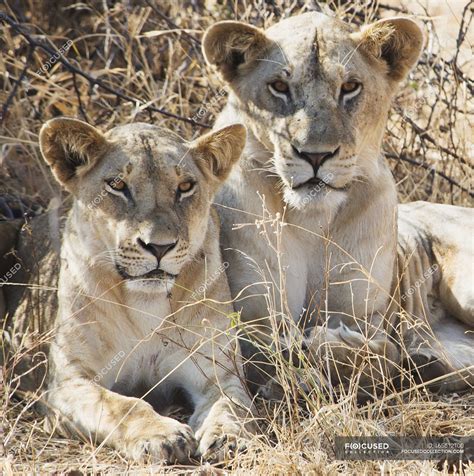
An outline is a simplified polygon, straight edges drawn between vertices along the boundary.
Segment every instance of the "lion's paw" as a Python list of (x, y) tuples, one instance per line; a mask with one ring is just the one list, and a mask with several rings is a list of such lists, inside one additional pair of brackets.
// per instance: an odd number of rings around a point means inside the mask
[(186, 463), (190, 461), (190, 457), (195, 453), (197, 446), (197, 442), (192, 430), (189, 426), (181, 423), (171, 418), (161, 417), (156, 425), (149, 425), (142, 427), (141, 432), (135, 435), (127, 435), (122, 448), (123, 452), (129, 457), (135, 460), (141, 460), (145, 458), (149, 458), (156, 461), (171, 463)]
[(199, 443), (197, 454), (202, 460), (214, 463), (225, 461), (235, 456), (237, 452), (245, 451), (246, 445), (246, 440), (242, 436), (244, 432), (240, 424), (232, 421), (227, 424), (221, 424), (207, 425), (199, 430), (196, 435)]

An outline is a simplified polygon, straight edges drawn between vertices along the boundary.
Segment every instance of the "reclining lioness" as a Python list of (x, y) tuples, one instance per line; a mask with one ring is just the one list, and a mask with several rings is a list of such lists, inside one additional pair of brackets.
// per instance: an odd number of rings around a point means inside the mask
[[(230, 328), (229, 316), (232, 312), (228, 286), (223, 272), (218, 240), (219, 226), (217, 217), (210, 204), (216, 191), (239, 157), (245, 141), (245, 127), (235, 125), (207, 135), (189, 144), (160, 128), (140, 123), (115, 128), (104, 135), (92, 126), (74, 119), (56, 119), (45, 123), (40, 134), (41, 151), (57, 180), (73, 195), (74, 201), (66, 223), (62, 241), (58, 313), (51, 336), (48, 383), (45, 401), (49, 411), (59, 414), (61, 423), (66, 429), (112, 446), (134, 459), (148, 453), (154, 459), (184, 462), (194, 455), (220, 459), (229, 444), (245, 433), (243, 417), (248, 417), (251, 404), (241, 380), (241, 363), (238, 345)], [(184, 400), (192, 409), (189, 426), (166, 416), (167, 410)]]
[[(417, 61), (423, 45), (423, 31), (409, 18), (387, 18), (358, 29), (325, 14), (312, 12), (285, 19), (265, 30), (240, 22), (226, 21), (210, 26), (203, 39), (204, 58), (218, 70), (230, 88), (228, 103), (216, 121), (216, 128), (238, 122), (245, 123), (249, 131), (244, 153), (216, 200), (222, 221), (222, 242), (232, 294), (254, 341), (268, 348), (282, 329), (295, 323), (313, 327), (306, 344), (311, 359), (322, 366), (327, 378), (336, 383), (358, 380), (362, 387), (384, 382), (404, 366), (415, 369), (422, 381), (437, 379), (436, 385), (452, 391), (474, 384), (474, 314), (473, 275), (464, 269), (473, 262), (472, 209), (431, 204), (408, 204), (397, 207), (396, 184), (381, 150), (382, 142), (392, 98)], [(248, 376), (257, 386), (268, 377), (258, 371)]]

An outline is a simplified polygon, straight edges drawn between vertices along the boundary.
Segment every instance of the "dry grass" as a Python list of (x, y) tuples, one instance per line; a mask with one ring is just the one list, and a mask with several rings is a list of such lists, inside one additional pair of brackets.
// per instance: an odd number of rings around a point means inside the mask
[[(205, 65), (198, 43), (203, 30), (217, 20), (238, 19), (267, 27), (282, 17), (298, 13), (307, 8), (304, 1), (189, 1), (167, 2), (87, 0), (83, 2), (56, 2), (36, 0), (6, 2), (6, 12), (23, 26), (33, 39), (60, 48), (72, 39), (72, 45), (63, 56), (68, 62), (114, 90), (138, 100), (133, 102), (122, 99), (57, 62), (47, 72), (39, 69), (49, 61), (49, 55), (37, 47), (32, 50), (24, 38), (8, 26), (0, 26), (1, 103), (6, 104), (0, 136), (0, 196), (6, 198), (9, 206), (0, 209), (0, 213), (36, 213), (47, 207), (53, 197), (64, 198), (39, 156), (37, 141), (39, 128), (45, 120), (58, 115), (79, 116), (104, 129), (123, 123), (141, 121), (164, 125), (191, 139), (204, 129), (163, 115), (149, 108), (161, 108), (173, 114), (210, 124), (226, 99), (219, 93), (222, 84)], [(393, 393), (363, 407), (357, 407), (353, 390), (339, 398), (316, 395), (306, 399), (298, 390), (297, 369), (287, 370), (284, 381), (285, 397), (282, 403), (260, 402), (263, 435), (252, 441), (248, 451), (229, 462), (226, 471), (233, 474), (447, 474), (449, 470), (430, 462), (342, 462), (334, 460), (334, 436), (351, 434), (446, 435), (474, 435), (473, 396), (459, 395), (436, 397), (416, 387), (403, 394)], [(424, 16), (429, 41), (421, 62), (397, 98), (386, 136), (385, 148), (399, 185), (400, 201), (425, 200), (463, 205), (472, 204), (470, 183), (474, 150), (471, 140), (474, 109), (472, 99), (474, 84), (468, 77), (473, 65), (460, 62), (456, 52), (444, 52), (432, 20)], [(91, 472), (140, 474), (170, 472), (209, 474), (221, 471), (212, 467), (167, 468), (126, 462), (118, 453), (106, 448), (96, 451), (93, 445), (55, 437), (43, 425), (43, 420), (32, 410), (31, 401), (14, 399), (11, 382), (5, 381), (1, 392), (0, 439), (0, 460), (5, 474)], [(338, 15), (357, 25), (394, 12), (371, 2), (337, 0), (329, 3)], [(467, 9), (457, 25), (460, 50), (470, 47), (464, 37), (473, 14)], [(15, 86), (26, 65), (23, 83)], [(474, 471), (472, 464), (465, 472)]]

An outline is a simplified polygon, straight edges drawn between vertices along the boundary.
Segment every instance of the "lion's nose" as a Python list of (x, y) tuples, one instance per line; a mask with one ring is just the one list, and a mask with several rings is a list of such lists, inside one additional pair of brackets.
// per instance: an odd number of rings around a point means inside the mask
[(339, 151), (340, 147), (338, 147), (332, 151), (316, 152), (308, 152), (300, 150), (296, 147), (292, 145), (293, 150), (296, 155), (300, 158), (308, 162), (312, 166), (315, 176), (316, 176), (319, 169), (323, 164), (326, 161), (331, 158), (336, 156)]
[(146, 243), (139, 238), (137, 240), (139, 245), (144, 249), (149, 252), (153, 254), (156, 258), (159, 264), (162, 258), (171, 250), (177, 245), (177, 241), (172, 243), (162, 244), (150, 243)]

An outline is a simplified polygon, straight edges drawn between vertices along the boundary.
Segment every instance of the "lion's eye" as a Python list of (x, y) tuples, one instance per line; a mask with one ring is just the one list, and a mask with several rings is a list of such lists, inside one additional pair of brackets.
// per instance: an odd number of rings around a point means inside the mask
[(134, 200), (131, 192), (127, 184), (121, 178), (122, 174), (121, 174), (113, 178), (105, 180), (105, 189), (111, 194), (118, 196), (134, 204)]
[(362, 88), (362, 84), (360, 82), (356, 81), (346, 81), (348, 82), (344, 82), (341, 86), (341, 99), (345, 102), (350, 99), (358, 95)]
[(349, 93), (354, 91), (359, 87), (359, 83), (358, 83), (354, 81), (350, 81), (352, 82), (347, 82), (342, 84), (341, 89), (344, 93)]
[(180, 193), (186, 193), (191, 191), (194, 187), (194, 182), (190, 181), (187, 181), (183, 182), (178, 185), (178, 189)]
[(127, 189), (127, 184), (121, 179), (117, 177), (118, 178), (111, 179), (106, 181), (107, 185), (112, 189), (116, 191), (123, 192)]
[(283, 81), (279, 80), (272, 82), (270, 85), (274, 90), (280, 93), (288, 93), (289, 91), (289, 85)]
[(279, 98), (284, 100), (286, 102), (288, 99), (290, 91), (288, 83), (285, 82), (281, 80), (277, 80), (268, 84), (268, 88), (271, 94)]

